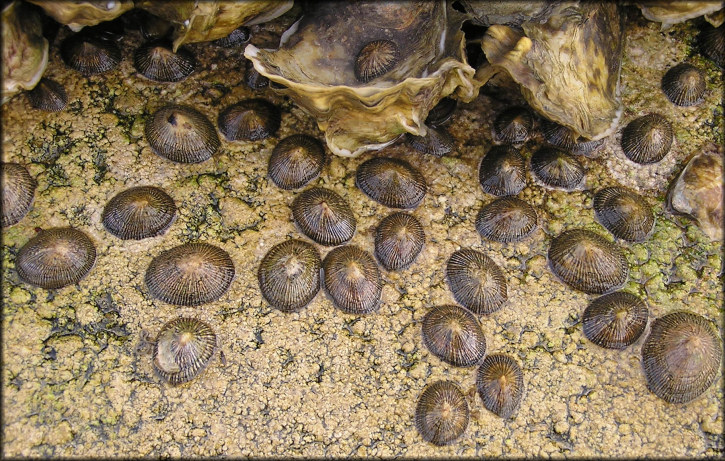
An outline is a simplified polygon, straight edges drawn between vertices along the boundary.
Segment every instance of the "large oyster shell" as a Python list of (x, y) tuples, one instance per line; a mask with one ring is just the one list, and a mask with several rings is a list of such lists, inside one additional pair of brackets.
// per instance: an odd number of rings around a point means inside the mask
[(492, 66), (480, 69), (477, 77), (484, 79), (503, 68), (520, 84), (522, 93), (529, 104), (546, 117), (572, 129), (582, 137), (595, 140), (608, 136), (615, 130), (622, 112), (619, 89), (623, 35), (622, 21), (616, 3), (564, 2), (555, 5), (547, 22), (528, 21), (521, 25), (523, 31), (502, 25), (491, 25), (482, 41), (482, 48)]
[(187, 43), (215, 40), (226, 36), (239, 26), (259, 24), (275, 18), (287, 12), (293, 5), (293, 0), (280, 1), (276, 0), (241, 1), (221, 1), (181, 0), (170, 2), (160, 2), (156, 0), (136, 0), (136, 6), (174, 24), (173, 43), (173, 49), (175, 53), (180, 45)]
[(713, 240), (723, 240), (723, 155), (722, 148), (708, 144), (702, 152), (696, 155), (691, 159), (677, 178), (672, 182), (667, 195), (667, 202), (669, 210), (676, 213), (683, 214), (695, 220), (707, 236)]
[(66, 25), (74, 31), (78, 31), (85, 26), (92, 26), (104, 21), (112, 20), (135, 6), (133, 0), (56, 0), (52, 1), (42, 0), (26, 0), (41, 7), (50, 16), (60, 23)]
[[(473, 81), (475, 71), (465, 60), (463, 32), (459, 29), (466, 16), (446, 6), (445, 0), (433, 2), (319, 2), (283, 35), (278, 50), (264, 50), (248, 44), (244, 55), (252, 61), (257, 71), (287, 88), (278, 91), (289, 96), (314, 116), (332, 152), (344, 156), (356, 156), (365, 151), (385, 147), (406, 131), (419, 137), (426, 134), (425, 119), (429, 111), (440, 99), (453, 93), (462, 101), (470, 101), (477, 95), (480, 85)], [(368, 43), (381, 39), (395, 41), (399, 50), (399, 61), (391, 70), (365, 83), (355, 77), (354, 65), (358, 52)]]
[(42, 36), (42, 24), (41, 13), (20, 1), (13, 1), (5, 6), (2, 11), (2, 48), (3, 52), (2, 61), (2, 79), (3, 83), (2, 104), (21, 91), (33, 88), (40, 79), (48, 61), (48, 41)]
[(548, 0), (535, 0), (526, 2), (516, 1), (467, 0), (461, 0), (467, 12), (472, 15), (474, 23), (481, 25), (488, 26), (496, 24), (512, 26), (520, 26), (523, 22), (530, 21), (537, 21), (539, 22), (547, 20), (551, 14), (555, 2)]
[(658, 22), (662, 23), (661, 28), (666, 29), (672, 25), (681, 22), (704, 15), (709, 15), (723, 8), (723, 1), (672, 1), (653, 0), (637, 3), (644, 17), (652, 21)]

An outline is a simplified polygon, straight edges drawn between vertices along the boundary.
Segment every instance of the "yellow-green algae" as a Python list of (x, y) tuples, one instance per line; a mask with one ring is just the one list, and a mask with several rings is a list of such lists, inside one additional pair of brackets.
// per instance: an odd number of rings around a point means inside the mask
[[(640, 362), (641, 340), (623, 351), (604, 350), (588, 343), (581, 332), (580, 315), (593, 297), (566, 287), (549, 272), (545, 258), (550, 239), (567, 228), (581, 227), (607, 233), (594, 219), (591, 203), (594, 190), (617, 183), (639, 190), (654, 208), (657, 224), (648, 242), (622, 245), (632, 270), (626, 288), (647, 300), (654, 318), (683, 307), (717, 321), (722, 336), (722, 245), (708, 241), (692, 222), (664, 212), (663, 192), (688, 159), (704, 142), (722, 138), (722, 82), (715, 66), (692, 51), (695, 29), (689, 22), (661, 32), (657, 24), (640, 19), (628, 27), (622, 77), (624, 122), (648, 111), (662, 111), (675, 125), (676, 143), (661, 164), (642, 167), (625, 160), (615, 136), (607, 140), (602, 157), (582, 160), (588, 170), (584, 191), (549, 191), (530, 183), (519, 196), (539, 209), (542, 227), (525, 241), (509, 245), (481, 240), (473, 227), (477, 210), (494, 198), (482, 192), (477, 180), (478, 160), (490, 146), (489, 127), (495, 113), (508, 104), (485, 92), (471, 104), (461, 105), (448, 129), (457, 141), (457, 151), (441, 159), (419, 155), (399, 145), (385, 151), (420, 168), (428, 179), (429, 193), (415, 213), (426, 229), (427, 243), (415, 264), (404, 272), (386, 273), (380, 312), (363, 318), (341, 314), (322, 293), (300, 313), (284, 314), (264, 303), (257, 287), (256, 268), (267, 249), (286, 238), (301, 237), (292, 222), (289, 206), (295, 193), (280, 191), (266, 177), (267, 158), (278, 140), (300, 131), (322, 137), (307, 114), (270, 90), (255, 93), (245, 86), (241, 50), (215, 48), (209, 44), (190, 45), (200, 59), (199, 70), (182, 83), (156, 84), (136, 75), (128, 55), (141, 42), (137, 34), (124, 38), (125, 59), (116, 71), (86, 79), (64, 67), (53, 45), (47, 75), (65, 85), (71, 101), (67, 110), (55, 115), (32, 110), (22, 94), (3, 107), (3, 160), (25, 163), (39, 184), (33, 209), (19, 224), (3, 231), (3, 456), (400, 456), (404, 457), (497, 456), (710, 456), (722, 454), (722, 377), (701, 397), (687, 405), (669, 405), (647, 390)], [(475, 393), (475, 369), (456, 369), (434, 358), (421, 343), (419, 322), (430, 306), (454, 302), (444, 278), (445, 260), (459, 247), (473, 247), (489, 254), (508, 276), (509, 300), (499, 312), (481, 318), (489, 351), (513, 354), (524, 370), (526, 391), (515, 419), (504, 421), (484, 409)], [(282, 107), (282, 126), (276, 137), (254, 143), (224, 143), (212, 160), (196, 165), (175, 165), (153, 154), (142, 135), (145, 118), (168, 100), (194, 105), (214, 121), (221, 107), (259, 93)], [(207, 240), (230, 252), (238, 272), (229, 292), (213, 303), (185, 311), (152, 299), (143, 284), (143, 274), (154, 255), (191, 239)], [(21, 283), (13, 266), (16, 252), (34, 233), (34, 227), (75, 225), (90, 235), (99, 250), (96, 265), (82, 283), (51, 292)], [(167, 321), (182, 312), (200, 315), (217, 329), (226, 364), (217, 357), (202, 375), (183, 386), (169, 387), (154, 375), (150, 359), (138, 345), (145, 332), (152, 336)], [(140, 241), (119, 241), (104, 230), (99, 218), (106, 202), (121, 189), (151, 183), (167, 190), (179, 206), (179, 218), (165, 235)], [(413, 423), (414, 405), (424, 385), (438, 379), (453, 379), (466, 391), (473, 414), (465, 434), (451, 446), (437, 447), (423, 442)], [(358, 219), (358, 231), (351, 243), (372, 251), (374, 227), (390, 211), (365, 197), (354, 185), (354, 170), (373, 153), (354, 159), (332, 157), (315, 184), (335, 190), (349, 201)], [(658, 89), (661, 74), (672, 65), (688, 58), (707, 71), (708, 91), (704, 104), (691, 108), (672, 107)], [(254, 27), (256, 45), (273, 47), (272, 35)], [(291, 20), (289, 14), (271, 24), (271, 32), (283, 31)]]

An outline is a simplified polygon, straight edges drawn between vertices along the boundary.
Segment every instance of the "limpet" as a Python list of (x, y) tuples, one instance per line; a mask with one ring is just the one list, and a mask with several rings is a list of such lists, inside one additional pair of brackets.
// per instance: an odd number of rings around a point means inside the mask
[(320, 287), (320, 277), (321, 261), (319, 253), (312, 244), (299, 240), (293, 239), (277, 244), (269, 250), (260, 263), (258, 273), (258, 279), (261, 292), (265, 299), (274, 307), (284, 312), (294, 312), (306, 306), (316, 295)]
[(622, 291), (618, 291), (601, 296), (590, 303), (583, 313), (582, 319), (583, 333), (591, 341), (599, 346), (612, 349), (622, 349), (634, 343), (643, 333), (648, 321), (649, 311), (646, 303), (634, 294)]
[(165, 324), (160, 330), (155, 341), (153, 352), (153, 365), (155, 370), (161, 378), (170, 383), (176, 385), (190, 381), (205, 369), (217, 349), (217, 342), (216, 335), (210, 325), (198, 319), (191, 317), (178, 317)]
[(523, 373), (517, 362), (510, 356), (503, 354), (491, 354), (486, 357), (478, 369), (476, 375), (476, 388), (485, 408), (504, 419), (510, 418), (519, 406), (524, 388)]
[(552, 188), (559, 188), (567, 191), (576, 189), (582, 182), (585, 175), (585, 171), (583, 166), (579, 160), (559, 149), (547, 147), (543, 147), (538, 150), (532, 155), (530, 160), (532, 172), (543, 184)]
[(190, 107), (176, 104), (168, 104), (159, 109), (150, 117), (145, 126), (145, 136), (151, 147), (156, 154), (169, 160), (180, 163), (199, 163), (210, 159), (220, 146), (220, 140), (211, 122), (200, 112)]
[(673, 130), (668, 120), (663, 116), (657, 113), (653, 113), (632, 120), (622, 131), (621, 140), (621, 146), (624, 153), (631, 161), (641, 164), (649, 164), (658, 162), (663, 159), (670, 150), (673, 139)]
[(422, 321), (422, 336), (423, 342), (429, 351), (442, 360), (452, 365), (460, 367), (468, 367), (480, 363), (486, 353), (486, 340), (480, 324), (473, 313), (467, 309), (454, 305), (441, 305), (433, 308), (427, 312)]
[(619, 186), (602, 188), (594, 194), (593, 206), (597, 220), (616, 237), (632, 242), (641, 242), (646, 240), (653, 230), (655, 218), (651, 208), (647, 204), (641, 196), (626, 188)]
[(673, 104), (683, 107), (697, 105), (703, 101), (706, 85), (704, 72), (698, 68), (688, 63), (680, 63), (667, 71), (663, 76), (661, 82), (662, 91)]
[(422, 225), (415, 216), (402, 212), (395, 212), (383, 219), (375, 230), (375, 255), (384, 268), (390, 271), (401, 270), (410, 266), (421, 251), (425, 241), (425, 235)]
[(81, 32), (70, 36), (63, 41), (60, 47), (60, 53), (63, 60), (69, 67), (80, 72), (85, 76), (90, 76), (108, 71), (116, 67), (119, 63), (122, 57), (120, 48), (114, 42), (95, 37), (88, 33)]
[(306, 185), (321, 173), (325, 159), (325, 153), (322, 145), (316, 138), (302, 134), (295, 134), (282, 139), (273, 150), (268, 163), (268, 175), (275, 185), (286, 190), (297, 189)]
[(37, 186), (37, 182), (29, 173), (25, 167), (17, 163), (3, 163), (0, 164), (2, 172), (2, 227), (8, 227), (17, 223), (24, 217), (25, 217), (32, 207), (34, 202), (34, 194)]
[(508, 146), (498, 145), (492, 147), (484, 156), (481, 161), (479, 167), (479, 182), (484, 192), (498, 196), (516, 195), (526, 186), (525, 161), (523, 157), (518, 151)]
[(335, 246), (349, 241), (354, 235), (356, 228), (356, 220), (353, 213), (346, 200), (336, 193), (328, 189), (314, 187), (304, 191), (295, 197), (291, 207), (294, 220), (301, 232), (319, 244), (327, 246)]
[(392, 158), (376, 157), (362, 163), (358, 168), (356, 174), (356, 185), (363, 193), (375, 201), (391, 208), (411, 209), (418, 206), (425, 196), (427, 189), (425, 179), (421, 173), (406, 161)]
[(134, 64), (139, 73), (148, 78), (155, 81), (166, 82), (176, 82), (182, 80), (190, 75), (194, 72), (196, 65), (196, 59), (192, 52), (186, 47), (180, 47), (175, 53), (172, 49), (172, 44), (166, 40), (157, 40), (141, 45), (134, 54)]
[(511, 196), (501, 197), (482, 207), (476, 218), (475, 225), (476, 229), (481, 236), (488, 239), (501, 242), (510, 242), (522, 240), (531, 234), (537, 227), (537, 214), (533, 206), (522, 200)]
[(508, 297), (506, 279), (504, 274), (497, 264), (490, 258), (481, 252), (471, 249), (462, 249), (453, 253), (449, 259), (446, 268), (446, 277), (454, 298), (459, 303), (477, 314), (490, 314), (500, 309)]
[(451, 381), (437, 381), (425, 387), (419, 398), (415, 413), (415, 425), (424, 440), (439, 446), (450, 444), (460, 437), (466, 429), (469, 421), (469, 408), (466, 398), (458, 385)]
[(347, 313), (354, 314), (369, 314), (379, 309), (382, 287), (381, 275), (373, 257), (367, 252), (356, 246), (349, 245), (335, 248), (328, 253), (322, 264), (325, 288), (337, 308)]
[(399, 53), (398, 46), (393, 42), (389, 40), (375, 40), (366, 44), (358, 53), (354, 63), (354, 69), (355, 77), (361, 82), (366, 83), (388, 72), (397, 64), (399, 57)]
[(140, 186), (127, 189), (114, 196), (105, 206), (101, 216), (104, 227), (113, 235), (124, 240), (130, 239), (137, 240), (156, 236), (161, 234), (169, 228), (176, 218), (176, 206), (172, 198), (160, 188), (152, 186)]
[(43, 77), (34, 88), (26, 94), (32, 107), (42, 110), (53, 112), (57, 112), (62, 110), (67, 106), (68, 98), (67, 94), (63, 86), (54, 80)]
[(226, 107), (218, 116), (218, 127), (227, 140), (232, 141), (244, 140), (249, 141), (258, 141), (269, 137), (275, 134), (281, 125), (281, 115), (279, 109), (267, 100), (257, 98), (244, 100)]

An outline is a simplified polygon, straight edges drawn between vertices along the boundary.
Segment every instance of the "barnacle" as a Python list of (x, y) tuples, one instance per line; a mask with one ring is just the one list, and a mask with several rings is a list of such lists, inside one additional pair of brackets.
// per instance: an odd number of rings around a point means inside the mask
[(459, 28), (466, 16), (439, 2), (325, 2), (306, 14), (283, 35), (278, 50), (267, 50), (248, 45), (244, 53), (259, 72), (283, 87), (275, 90), (289, 97), (315, 117), (332, 153), (344, 156), (356, 156), (367, 150), (379, 149), (395, 141), (400, 134), (407, 132), (417, 136), (425, 136), (427, 132), (424, 122), (429, 111), (444, 97), (455, 93), (458, 99), (469, 101), (477, 96), (479, 84), (473, 79), (474, 71), (465, 61), (463, 33)]

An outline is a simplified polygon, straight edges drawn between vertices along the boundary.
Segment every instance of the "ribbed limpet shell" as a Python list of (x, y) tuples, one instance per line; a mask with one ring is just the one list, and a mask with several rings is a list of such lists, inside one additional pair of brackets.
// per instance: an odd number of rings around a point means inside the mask
[(169, 228), (176, 218), (176, 206), (172, 198), (160, 188), (152, 186), (140, 186), (127, 189), (114, 196), (106, 205), (102, 213), (102, 222), (105, 228), (113, 235), (124, 240), (130, 239), (137, 240), (156, 236), (161, 234)]
[(533, 206), (522, 200), (511, 196), (501, 197), (482, 207), (476, 218), (475, 225), (477, 231), (484, 238), (501, 242), (510, 242), (522, 240), (531, 234), (537, 227), (537, 214)]
[(650, 333), (642, 347), (642, 361), (648, 388), (659, 397), (670, 403), (687, 403), (703, 393), (712, 385), (721, 366), (723, 345), (711, 323), (702, 316), (686, 311), (675, 311), (653, 321)]
[(228, 253), (222, 249), (211, 244), (195, 242), (183, 244), (165, 251), (154, 258), (149, 265), (145, 277), (145, 282), (152, 296), (170, 304), (186, 306), (194, 306), (214, 301), (222, 296), (228, 289), (232, 282), (235, 272), (234, 265)]
[(295, 197), (291, 207), (294, 220), (301, 232), (319, 244), (327, 246), (335, 246), (349, 241), (354, 235), (356, 228), (356, 220), (353, 213), (346, 200), (336, 193), (328, 189), (314, 187), (304, 191)]
[(399, 50), (397, 45), (393, 41), (384, 39), (372, 41), (363, 46), (357, 55), (354, 65), (354, 69), (355, 77), (360, 81), (365, 83), (378, 77), (390, 71), (397, 63), (399, 59)]
[(155, 81), (166, 82), (176, 82), (184, 79), (194, 72), (196, 65), (196, 58), (190, 50), (184, 47), (180, 47), (175, 53), (172, 49), (172, 44), (167, 40), (157, 40), (142, 45), (134, 52), (134, 64), (139, 73), (148, 78)]
[(514, 195), (519, 193), (526, 186), (525, 161), (523, 157), (517, 150), (507, 146), (494, 146), (483, 157), (479, 166), (479, 182), (484, 192), (498, 196)]
[(460, 367), (468, 367), (480, 363), (486, 353), (486, 340), (480, 324), (472, 312), (460, 306), (452, 305), (436, 306), (427, 312), (422, 321), (422, 336), (423, 342), (429, 351), (442, 360), (452, 365)]
[(569, 191), (575, 189), (581, 185), (585, 175), (585, 171), (583, 166), (579, 160), (563, 151), (559, 149), (547, 147), (543, 147), (536, 151), (530, 159), (531, 169), (535, 176), (545, 185), (552, 188), (557, 188)]
[(153, 352), (153, 362), (154, 368), (158, 375), (171, 384), (176, 385), (190, 381), (205, 369), (217, 349), (217, 338), (211, 326), (201, 320), (191, 317), (178, 317), (165, 324), (160, 330), (155, 341)]
[(42, 229), (20, 249), (15, 262), (19, 277), (26, 282), (47, 289), (55, 289), (77, 283), (90, 271), (94, 264), (96, 257), (96, 249), (90, 238), (81, 231), (70, 227)]
[(273, 150), (268, 163), (268, 175), (275, 185), (286, 190), (297, 189), (306, 185), (321, 173), (325, 159), (325, 153), (322, 145), (316, 138), (302, 134), (295, 134), (282, 139)]
[(67, 94), (63, 86), (54, 80), (47, 78), (41, 78), (37, 85), (31, 90), (27, 94), (31, 106), (37, 109), (53, 112), (57, 112), (62, 110), (67, 106), (68, 98)]
[(604, 142), (604, 139), (595, 140), (595, 141), (585, 139), (578, 136), (569, 128), (546, 119), (542, 119), (542, 131), (544, 136), (548, 143), (555, 147), (559, 148), (576, 155), (581, 155), (589, 157), (596, 156), (597, 152)]
[(34, 193), (37, 186), (37, 182), (29, 173), (25, 167), (17, 163), (1, 163), (0, 167), (2, 175), (2, 227), (6, 227), (11, 226), (19, 222), (29, 212), (33, 205), (34, 199)]
[(506, 278), (499, 266), (490, 258), (481, 252), (471, 249), (462, 249), (453, 253), (449, 259), (446, 268), (446, 277), (454, 299), (462, 305), (477, 314), (489, 314), (499, 310), (508, 298)]
[(369, 314), (379, 309), (382, 287), (381, 275), (373, 257), (367, 252), (356, 246), (349, 245), (335, 248), (328, 253), (322, 264), (325, 288), (337, 308), (347, 313), (354, 314)]
[(616, 349), (623, 349), (632, 344), (641, 336), (648, 322), (649, 310), (646, 303), (634, 294), (622, 291), (618, 291), (601, 296), (590, 303), (583, 313), (582, 319), (583, 333), (593, 343), (605, 348)]
[(389, 215), (382, 220), (376, 229), (375, 236), (375, 256), (385, 269), (392, 271), (405, 269), (411, 265), (422, 249), (425, 241), (425, 234), (422, 226), (415, 216), (402, 212), (396, 212)]
[(425, 387), (419, 398), (415, 413), (415, 425), (424, 440), (439, 446), (448, 445), (460, 437), (466, 429), (469, 421), (469, 408), (466, 398), (458, 385), (450, 381), (437, 381)]
[(261, 292), (265, 299), (274, 307), (284, 312), (293, 312), (303, 308), (315, 297), (320, 288), (320, 275), (321, 261), (319, 253), (312, 244), (299, 240), (293, 239), (277, 244), (269, 250), (260, 263), (258, 271), (258, 279)]
[(90, 34), (81, 32), (68, 37), (61, 43), (60, 50), (61, 57), (66, 64), (86, 76), (90, 76), (108, 71), (116, 67), (119, 63), (122, 57), (120, 48), (112, 41), (101, 39)]
[(698, 68), (688, 63), (680, 63), (667, 71), (662, 77), (661, 86), (663, 92), (672, 103), (679, 106), (692, 106), (701, 103), (703, 100), (706, 87), (704, 72)]
[(391, 208), (411, 209), (417, 207), (425, 196), (427, 189), (425, 179), (421, 173), (406, 161), (392, 158), (376, 157), (362, 163), (358, 168), (356, 174), (356, 184), (363, 193), (377, 202)]
[(552, 272), (564, 282), (575, 289), (589, 293), (602, 294), (612, 291), (622, 286), (626, 282), (629, 272), (628, 263), (621, 249), (616, 245), (595, 232), (582, 229), (572, 229), (563, 232), (552, 240), (548, 253), (549, 264)]
[(530, 111), (524, 107), (516, 106), (507, 109), (498, 114), (494, 120), (493, 127), (493, 134), (495, 139), (499, 142), (510, 144), (517, 144), (525, 142), (528, 139), (533, 128), (533, 117)]
[(416, 150), (425, 154), (432, 155), (439, 158), (451, 152), (453, 149), (455, 142), (453, 138), (443, 127), (436, 128), (428, 126), (426, 136), (416, 136), (406, 132), (405, 138), (408, 144)]
[(267, 100), (257, 98), (244, 100), (226, 107), (218, 116), (218, 127), (228, 141), (244, 140), (249, 141), (255, 141), (267, 138), (275, 134), (281, 125), (281, 115), (279, 109)]
[(616, 237), (632, 242), (641, 242), (646, 240), (653, 230), (655, 218), (651, 209), (641, 196), (626, 188), (619, 186), (602, 188), (594, 195), (593, 206), (597, 220)]
[(641, 164), (649, 164), (658, 162), (663, 159), (670, 150), (673, 139), (673, 132), (670, 122), (663, 116), (657, 113), (653, 113), (632, 120), (622, 131), (621, 140), (621, 146), (624, 153), (631, 161)]
[(185, 163), (199, 163), (210, 159), (220, 146), (220, 140), (211, 122), (200, 112), (190, 107), (176, 104), (168, 104), (155, 112), (145, 124), (145, 135), (148, 142), (155, 153), (174, 162)]
[(486, 357), (478, 369), (476, 375), (476, 388), (485, 408), (504, 419), (510, 418), (518, 408), (523, 394), (524, 384), (523, 373), (517, 362), (510, 356), (503, 354), (491, 354)]

